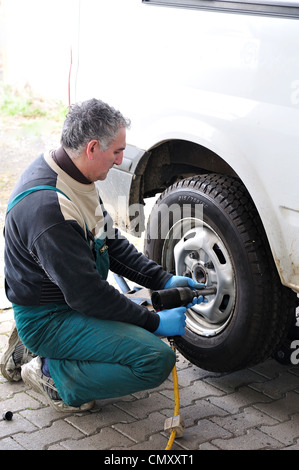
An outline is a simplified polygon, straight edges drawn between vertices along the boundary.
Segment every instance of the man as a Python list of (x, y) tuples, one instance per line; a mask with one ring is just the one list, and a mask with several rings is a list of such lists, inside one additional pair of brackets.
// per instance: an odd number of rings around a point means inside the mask
[[(52, 407), (61, 411), (90, 409), (95, 399), (121, 396), (145, 389), (157, 387), (166, 379), (175, 363), (175, 354), (158, 336), (184, 335), (185, 317), (185, 306), (156, 313), (128, 299), (106, 281), (108, 269), (147, 288), (156, 289), (187, 285), (198, 287), (191, 279), (171, 275), (136, 250), (114, 227), (111, 219), (105, 211), (94, 181), (104, 180), (112, 166), (121, 164), (126, 143), (126, 133), (129, 123), (120, 113), (98, 99), (92, 99), (71, 107), (63, 127), (60, 148), (38, 157), (25, 171), (15, 186), (8, 205), (5, 227), (5, 273), (7, 298), (12, 302), (16, 327), (13, 331), (2, 360), (1, 370), (4, 375), (12, 376), (23, 362), (21, 376), (25, 383), (44, 395)], [(24, 361), (24, 347), (37, 357)]]

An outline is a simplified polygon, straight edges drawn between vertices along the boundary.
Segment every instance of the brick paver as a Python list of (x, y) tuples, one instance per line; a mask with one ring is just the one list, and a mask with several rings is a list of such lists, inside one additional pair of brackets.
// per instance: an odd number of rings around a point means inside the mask
[[(284, 366), (271, 359), (255, 367), (230, 374), (217, 374), (199, 369), (178, 354), (177, 368), (180, 387), (180, 411), (186, 426), (184, 437), (175, 440), (172, 450), (180, 452), (203, 450), (226, 450), (299, 449), (299, 366)], [(0, 450), (121, 450), (134, 451), (138, 450), (157, 451), (164, 449), (168, 439), (163, 429), (165, 419), (173, 414), (174, 402), (171, 376), (159, 388), (116, 399), (97, 401), (94, 410), (82, 413), (59, 413), (49, 407), (42, 396), (33, 391), (22, 382), (9, 383), (0, 375), (0, 415), (7, 410), (13, 411), (14, 415), (11, 421), (0, 420)], [(13, 319), (12, 309), (8, 308), (0, 312), (0, 350), (6, 343)]]

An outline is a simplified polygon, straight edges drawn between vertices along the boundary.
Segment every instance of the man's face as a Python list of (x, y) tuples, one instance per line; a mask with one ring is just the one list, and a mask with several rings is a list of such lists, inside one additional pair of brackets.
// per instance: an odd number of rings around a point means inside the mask
[(99, 142), (93, 140), (93, 145), (90, 146), (88, 152), (89, 157), (88, 160), (87, 176), (90, 181), (104, 180), (106, 178), (109, 171), (114, 165), (121, 165), (123, 158), (123, 152), (126, 146), (126, 128), (120, 128), (117, 135), (115, 139), (110, 146), (106, 151), (102, 151), (100, 147)]

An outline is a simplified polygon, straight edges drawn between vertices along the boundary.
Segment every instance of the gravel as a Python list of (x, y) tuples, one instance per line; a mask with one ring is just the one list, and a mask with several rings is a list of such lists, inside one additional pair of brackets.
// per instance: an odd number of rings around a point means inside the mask
[(0, 175), (0, 250), (0, 309), (10, 308), (10, 304), (7, 300), (4, 291), (4, 262), (3, 258), (4, 240), (2, 233), (3, 232), (7, 203), (12, 190), (17, 180), (27, 166), (41, 153), (47, 149), (52, 148), (56, 148), (60, 140), (60, 131), (58, 131), (56, 123), (46, 125), (37, 120), (31, 120), (19, 118), (9, 118), (0, 116), (0, 166), (1, 170)]
[[(39, 121), (20, 118), (5, 118), (0, 115), (0, 166), (1, 170), (0, 177), (0, 279), (0, 310), (10, 308), (10, 304), (5, 296), (4, 287), (4, 261), (3, 257), (4, 241), (2, 234), (4, 226), (5, 216), (8, 200), (12, 190), (17, 180), (27, 166), (39, 155), (47, 150), (57, 148), (60, 141), (60, 127), (55, 123), (50, 123), (46, 124)], [(138, 250), (142, 251), (143, 244), (143, 240), (128, 235), (128, 239), (135, 245)], [(108, 278), (109, 282), (118, 288), (111, 272)], [(134, 286), (129, 283), (130, 288)]]

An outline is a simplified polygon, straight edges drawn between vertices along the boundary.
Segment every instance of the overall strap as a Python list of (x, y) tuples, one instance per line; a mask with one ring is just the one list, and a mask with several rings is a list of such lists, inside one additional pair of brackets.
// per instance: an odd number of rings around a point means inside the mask
[[(38, 185), (40, 186), (36, 186), (24, 191), (13, 198), (9, 203), (7, 209), (6, 214), (19, 202), (25, 197), (30, 194), (36, 191), (43, 190), (54, 190), (62, 194), (69, 200), (71, 199), (62, 191), (54, 186), (48, 185)], [(88, 240), (94, 241), (94, 238), (92, 234), (89, 230), (87, 225), (85, 221), (85, 225), (87, 237)]]
[(41, 190), (54, 190), (62, 194), (70, 200), (70, 199), (64, 192), (53, 186), (47, 185), (38, 185), (40, 186), (36, 186), (24, 191), (13, 198), (9, 203), (7, 209), (7, 213), (19, 202), (25, 197), (33, 192)]
[[(93, 234), (89, 230), (87, 225), (85, 221), (86, 237), (86, 241), (91, 249), (95, 258), (97, 268), (99, 272), (103, 279), (107, 279), (109, 268), (109, 260), (107, 248), (108, 248), (104, 241), (99, 243), (94, 238)], [(43, 190), (54, 190), (64, 195), (67, 199), (71, 200), (64, 192), (53, 186), (47, 185), (39, 185), (24, 191), (13, 198), (8, 205), (6, 214), (19, 202), (25, 197), (30, 194), (36, 191)], [(97, 250), (95, 250), (95, 246), (97, 243)]]

